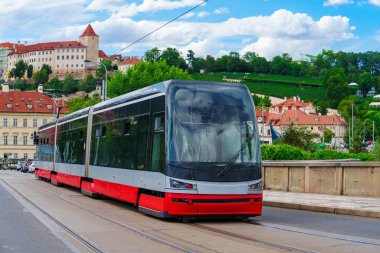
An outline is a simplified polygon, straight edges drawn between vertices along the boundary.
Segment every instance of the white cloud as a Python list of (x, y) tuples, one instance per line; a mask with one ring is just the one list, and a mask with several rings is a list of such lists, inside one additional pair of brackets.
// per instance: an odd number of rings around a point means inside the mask
[(229, 13), (229, 9), (225, 7), (221, 7), (219, 8), (215, 10), (214, 9), (214, 14), (221, 15), (221, 14), (225, 14)]
[(129, 4), (125, 4), (123, 0), (94, 0), (87, 6), (87, 10), (96, 11), (107, 11), (113, 13), (117, 13), (117, 16), (122, 17), (132, 17), (140, 13), (148, 13), (160, 11), (165, 10), (172, 10), (187, 7), (193, 7), (201, 2), (198, 0), (179, 0), (175, 1), (165, 0), (143, 0), (139, 5), (136, 0)]
[(341, 5), (343, 5), (350, 4), (354, 2), (351, 0), (328, 0), (322, 4), (325, 6)]
[(368, 2), (371, 4), (378, 6), (380, 6), (380, 0), (369, 0)]
[(375, 40), (379, 42), (380, 42), (380, 30), (376, 32), (375, 36)]
[(198, 13), (197, 16), (198, 18), (202, 18), (210, 15), (210, 13), (206, 11), (202, 11)]
[(181, 19), (187, 19), (192, 17), (196, 15), (195, 14), (194, 12), (190, 12), (186, 14), (181, 17)]
[[(149, 49), (156, 46), (160, 48), (175, 47), (184, 52), (188, 49), (193, 49), (196, 53), (204, 56), (208, 54), (216, 55), (220, 50), (238, 51), (242, 54), (248, 51), (252, 51), (269, 58), (285, 52), (295, 55), (299, 53), (317, 53), (323, 48), (329, 48), (337, 42), (354, 38), (353, 31), (354, 27), (350, 25), (348, 17), (336, 16), (325, 16), (317, 20), (304, 13), (295, 13), (282, 9), (268, 16), (255, 16), (238, 19), (232, 18), (218, 23), (178, 21), (169, 25), (158, 32), (153, 34), (134, 47)], [(163, 24), (165, 21), (150, 21), (146, 20), (136, 21), (130, 18), (111, 15), (107, 20), (92, 23), (93, 27), (101, 37), (102, 46), (117, 50), (139, 38)], [(83, 30), (85, 26), (76, 27), (70, 26), (55, 35), (76, 38)], [(241, 36), (238, 42), (230, 41)], [(244, 39), (247, 44), (243, 45), (239, 43)], [(252, 39), (251, 43), (246, 39)]]

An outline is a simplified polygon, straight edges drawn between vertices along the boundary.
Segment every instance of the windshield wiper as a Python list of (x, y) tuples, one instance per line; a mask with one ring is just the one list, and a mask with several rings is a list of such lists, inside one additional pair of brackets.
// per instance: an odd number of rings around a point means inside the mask
[(243, 143), (240, 148), (235, 154), (229, 161), (226, 165), (217, 175), (217, 177), (218, 177), (225, 174), (236, 160), (237, 160), (241, 153), (248, 147), (250, 147), (249, 150), (250, 155), (252, 158), (252, 154), (251, 145), (247, 145), (250, 144), (251, 144), (252, 137), (249, 131), (249, 128), (247, 123), (245, 123), (246, 125), (246, 137)]

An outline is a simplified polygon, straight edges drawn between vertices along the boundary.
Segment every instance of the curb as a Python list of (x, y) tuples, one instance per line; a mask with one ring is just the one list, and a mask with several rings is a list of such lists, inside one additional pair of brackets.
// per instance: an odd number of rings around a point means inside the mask
[(380, 211), (373, 211), (363, 210), (351, 209), (343, 208), (331, 207), (319, 206), (303, 204), (289, 203), (283, 202), (269, 201), (265, 201), (264, 199), (263, 205), (266, 206), (293, 209), (311, 211), (318, 212), (331, 213), (345, 215), (359, 216), (363, 217), (376, 218), (380, 218)]

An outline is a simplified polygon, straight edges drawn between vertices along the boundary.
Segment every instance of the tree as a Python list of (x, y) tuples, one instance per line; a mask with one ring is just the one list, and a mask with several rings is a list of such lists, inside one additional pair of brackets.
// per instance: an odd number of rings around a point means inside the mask
[(332, 138), (336, 136), (335, 135), (331, 130), (327, 129), (323, 131), (323, 138), (325, 143), (331, 143)]
[(270, 64), (270, 69), (271, 73), (276, 74), (288, 75), (291, 71), (291, 67), (292, 59), (287, 53), (285, 53), (281, 55), (283, 56), (275, 56), (272, 60)]
[(193, 50), (188, 50), (187, 57), (186, 59), (188, 63), (189, 67), (190, 70), (193, 71), (194, 64), (195, 58), (195, 54)]
[(78, 86), (78, 90), (89, 92), (90, 92), (96, 89), (96, 85), (97, 81), (95, 77), (91, 74), (88, 74), (84, 79), (79, 82)]
[(34, 81), (38, 84), (45, 84), (48, 80), (48, 75), (45, 69), (41, 69), (43, 70), (36, 71), (33, 75), (32, 77)]
[(279, 140), (280, 143), (282, 143), (298, 147), (307, 150), (315, 150), (316, 146), (314, 142), (313, 143), (313, 139), (316, 135), (309, 130), (305, 128), (301, 127), (295, 127), (292, 123), (283, 133)]
[(164, 60), (159, 62), (140, 62), (128, 69), (126, 73), (122, 73), (118, 71), (116, 71), (115, 75), (109, 80), (107, 94), (111, 97), (115, 97), (156, 83), (171, 79), (191, 79), (190, 75), (185, 71), (175, 66), (169, 66)]
[(27, 86), (24, 80), (18, 79), (14, 81), (13, 85), (15, 89), (20, 89), (18, 90), (25, 91), (27, 88)]
[(185, 61), (181, 56), (178, 50), (174, 48), (166, 48), (168, 49), (164, 50), (159, 58), (161, 60), (165, 60), (168, 65), (171, 66), (176, 66), (182, 69), (187, 69), (188, 67)]
[(21, 79), (22, 78), (25, 76), (25, 73), (28, 67), (28, 65), (22, 60), (18, 61), (15, 65), (14, 72), (14, 77), (17, 78)]
[(321, 114), (322, 115), (326, 115), (328, 111), (327, 108), (328, 110), (329, 103), (326, 101), (321, 101), (317, 102), (317, 105), (316, 112)]
[(329, 101), (330, 105), (330, 107), (335, 108), (337, 108), (341, 100), (345, 98), (349, 95), (348, 86), (339, 74), (331, 76), (330, 77), (327, 82), (326, 96)]
[(33, 65), (28, 65), (27, 72), (27, 78), (30, 79), (32, 78), (33, 72)]
[(41, 70), (45, 70), (48, 76), (52, 73), (52, 71), (51, 66), (47, 64), (43, 64), (41, 68)]
[(101, 102), (101, 98), (97, 94), (92, 97), (93, 98), (87, 97), (89, 96), (75, 98), (68, 101), (67, 102), (67, 107), (70, 108), (70, 113), (74, 112), (79, 110), (96, 104)]
[(101, 60), (101, 64), (100, 65), (99, 63), (96, 71), (96, 76), (98, 79), (105, 80), (106, 71), (104, 67), (105, 66), (108, 72), (113, 70), (112, 61), (109, 59), (105, 59)]
[(47, 89), (54, 89), (56, 93), (57, 92), (61, 92), (63, 87), (61, 86), (63, 85), (61, 81), (58, 78), (54, 77), (45, 85), (46, 90)]
[(373, 82), (372, 75), (368, 72), (364, 72), (359, 75), (359, 81), (358, 79), (359, 86), (363, 93), (363, 95), (365, 98), (368, 92), (372, 87), (373, 86)]
[(67, 75), (63, 82), (63, 90), (66, 94), (70, 94), (75, 92), (77, 90), (76, 85), (77, 83), (71, 75)]
[(152, 49), (145, 52), (144, 57), (143, 57), (145, 61), (154, 62), (159, 61), (161, 55), (161, 51), (156, 47), (152, 48)]

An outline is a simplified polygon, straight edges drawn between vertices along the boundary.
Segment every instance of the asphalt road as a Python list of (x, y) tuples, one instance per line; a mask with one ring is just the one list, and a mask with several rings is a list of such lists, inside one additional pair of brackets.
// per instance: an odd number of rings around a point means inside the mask
[(376, 218), (369, 218), (354, 216), (332, 214), (298, 210), (269, 207), (263, 207), (263, 216), (253, 219), (262, 222), (276, 224), (325, 232), (360, 237), (375, 239), (380, 240), (380, 219)]
[(48, 228), (44, 225), (34, 216), (23, 207), (4, 187), (0, 185), (0, 253), (6, 253), (10, 252), (15, 253), (26, 253), (24, 252), (33, 253), (52, 253), (50, 252), (61, 253), (72, 252), (65, 244), (50, 232)]

